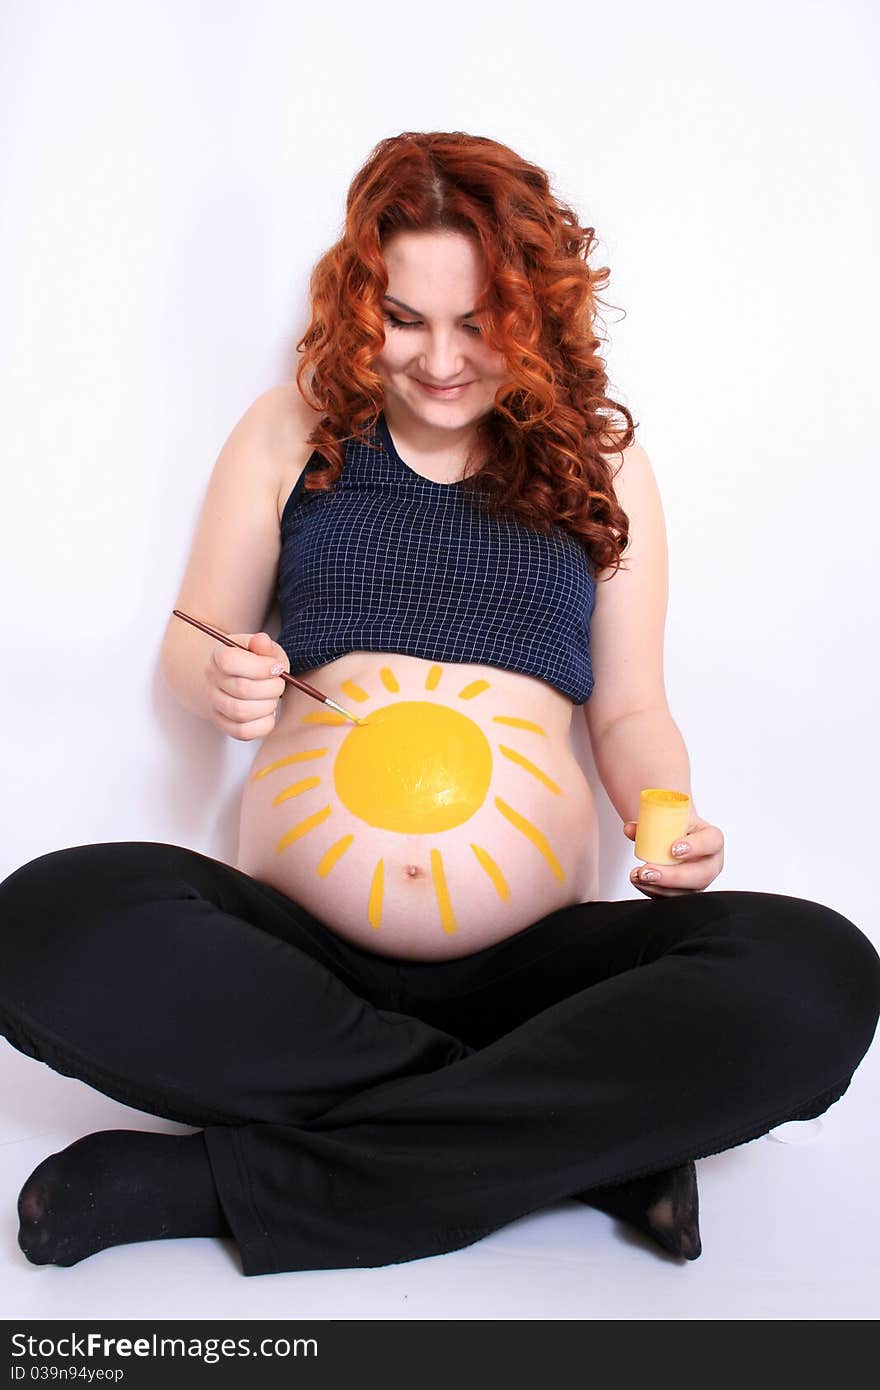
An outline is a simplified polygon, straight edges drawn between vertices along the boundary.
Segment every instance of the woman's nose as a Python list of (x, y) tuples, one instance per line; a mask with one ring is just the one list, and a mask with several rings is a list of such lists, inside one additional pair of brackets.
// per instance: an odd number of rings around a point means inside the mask
[(463, 364), (463, 354), (459, 345), (438, 341), (430, 345), (421, 355), (419, 367), (421, 374), (433, 384), (459, 381)]

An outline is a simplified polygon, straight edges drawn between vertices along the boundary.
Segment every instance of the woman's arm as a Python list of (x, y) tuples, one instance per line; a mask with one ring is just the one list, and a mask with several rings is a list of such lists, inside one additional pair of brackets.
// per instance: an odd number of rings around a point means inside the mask
[[(281, 474), (281, 410), (284, 388), (274, 387), (263, 393), (245, 412), (224, 444), (209, 479), (185, 572), (174, 606), (229, 633), (251, 634), (261, 629), (272, 602), (280, 554), (277, 500)], [(210, 718), (208, 692), (203, 672), (216, 640), (172, 615), (168, 620), (160, 654), (160, 667), (168, 687), (185, 708), (203, 718)]]
[(658, 786), (691, 794), (689, 758), (681, 735), (669, 711), (664, 683), (664, 633), (668, 594), (668, 550), (661, 498), (648, 454), (636, 443), (624, 451), (622, 462), (614, 478), (615, 494), (629, 521), (629, 541), (622, 557), (627, 567), (596, 583), (596, 598), (591, 625), (591, 660), (595, 687), (584, 707), (596, 767), (607, 794), (624, 823), (637, 819), (641, 789)]
[[(614, 481), (617, 497), (629, 520), (629, 542), (623, 556), (628, 568), (599, 583), (591, 628), (594, 690), (584, 708), (597, 770), (608, 795), (623, 822), (624, 835), (634, 840), (641, 790), (656, 786), (684, 792), (691, 797), (690, 817), (683, 841), (687, 849), (672, 865), (645, 864), (638, 872), (637, 886), (651, 897), (703, 890), (722, 871), (724, 855), (724, 832), (701, 818), (693, 802), (689, 759), (683, 738), (669, 711), (664, 682), (664, 631), (668, 592), (668, 556), (662, 505), (649, 458), (640, 445), (628, 447)], [(653, 875), (651, 888), (641, 888), (645, 872)]]
[(684, 792), (691, 796), (691, 813), (693, 818), (699, 818), (693, 801), (689, 757), (681, 734), (668, 709), (663, 706), (630, 713), (612, 722), (592, 744), (595, 763), (604, 788), (623, 822), (637, 821), (640, 791), (653, 786)]

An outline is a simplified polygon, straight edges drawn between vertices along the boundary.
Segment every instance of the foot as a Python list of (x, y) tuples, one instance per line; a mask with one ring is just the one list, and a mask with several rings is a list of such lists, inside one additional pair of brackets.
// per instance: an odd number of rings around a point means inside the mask
[(122, 1130), (98, 1132), (77, 1140), (66, 1149), (43, 1160), (26, 1181), (18, 1197), (19, 1245), (31, 1263), (70, 1266), (108, 1246), (156, 1239), (231, 1234), (218, 1200), (202, 1132), (181, 1136)]
[(573, 1195), (579, 1200), (630, 1223), (645, 1231), (669, 1252), (691, 1260), (698, 1258), (702, 1249), (698, 1223), (699, 1205), (695, 1164), (692, 1162), (613, 1186), (593, 1188)]

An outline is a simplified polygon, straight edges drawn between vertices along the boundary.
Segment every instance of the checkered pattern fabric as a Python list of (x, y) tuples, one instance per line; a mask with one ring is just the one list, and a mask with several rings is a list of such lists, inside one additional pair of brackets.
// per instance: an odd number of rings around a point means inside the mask
[(282, 517), (282, 548), (277, 585), (282, 628), (276, 640), (288, 654), (292, 674), (302, 674), (352, 651), (400, 652), (436, 661), (489, 665), (527, 674), (550, 683), (577, 704), (583, 704), (594, 688), (589, 647), (595, 588), (592, 563), (585, 549), (561, 527), (545, 537), (514, 519), (493, 517), (466, 500), (459, 483), (439, 484), (415, 472), (398, 455), (382, 412), (368, 435), (369, 442), (347, 441), (344, 471), (331, 493), (308, 493), (303, 486), (307, 471), (322, 458), (314, 452), (286, 503)]

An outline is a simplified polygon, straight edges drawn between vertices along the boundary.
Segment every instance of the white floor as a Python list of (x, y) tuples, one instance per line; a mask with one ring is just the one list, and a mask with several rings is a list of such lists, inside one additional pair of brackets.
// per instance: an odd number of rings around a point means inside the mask
[(703, 1253), (694, 1263), (672, 1258), (631, 1228), (572, 1199), (531, 1214), (458, 1252), (375, 1269), (309, 1271), (244, 1278), (233, 1240), (158, 1241), (111, 1248), (69, 1268), (30, 1265), (18, 1247), (16, 1196), (31, 1171), (48, 1154), (97, 1129), (133, 1128), (184, 1134), (191, 1130), (126, 1107), (24, 1055), (0, 1038), (0, 1232), (0, 1305), (5, 1319), (213, 1319), (670, 1319), (875, 1319), (880, 1311), (880, 1223), (878, 1219), (880, 1044), (871, 1048), (846, 1093), (820, 1120), (782, 1127), (776, 1140), (768, 1136), (698, 1162)]

